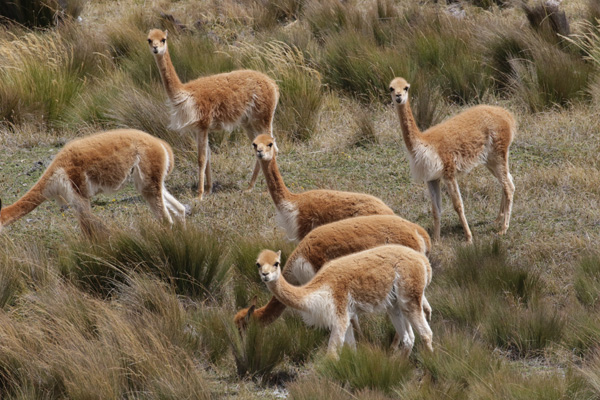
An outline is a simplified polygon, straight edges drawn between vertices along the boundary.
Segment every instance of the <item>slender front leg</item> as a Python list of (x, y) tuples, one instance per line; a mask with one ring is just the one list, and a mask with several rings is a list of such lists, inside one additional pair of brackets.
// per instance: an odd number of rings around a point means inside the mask
[(256, 160), (256, 161), (252, 175), (248, 187), (243, 191), (246, 192), (250, 192), (254, 188), (260, 169), (260, 164), (259, 160)]
[(213, 185), (212, 183), (211, 166), (211, 152), (210, 147), (207, 140), (206, 150), (207, 152), (207, 159), (205, 171), (206, 181), (206, 190), (207, 194), (211, 194)]
[(439, 180), (428, 181), (427, 183), (432, 203), (432, 211), (434, 223), (433, 234), (433, 241), (440, 241), (441, 229), (441, 199), (440, 180)]
[(472, 235), (469, 227), (464, 213), (463, 204), (458, 185), (456, 178), (452, 178), (447, 180), (446, 181), (448, 191), (452, 200), (453, 204), (455, 210), (459, 216), (462, 225), (465, 233), (465, 238), (468, 243), (472, 243)]
[(197, 135), (198, 157), (199, 174), (198, 177), (198, 196), (199, 200), (202, 200), (204, 191), (205, 173), (207, 162), (208, 133), (207, 129), (201, 129)]

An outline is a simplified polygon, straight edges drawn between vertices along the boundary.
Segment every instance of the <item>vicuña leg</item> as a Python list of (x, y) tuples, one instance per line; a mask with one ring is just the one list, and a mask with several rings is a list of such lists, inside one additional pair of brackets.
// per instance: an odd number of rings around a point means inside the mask
[(432, 332), (430, 327), (425, 317), (425, 315), (422, 309), (416, 306), (412, 306), (414, 307), (410, 307), (406, 310), (406, 316), (410, 323), (419, 334), (421, 338), (424, 342), (429, 351), (433, 352), (432, 339)]
[(356, 348), (356, 342), (354, 334), (354, 330), (352, 324), (349, 324), (345, 334), (344, 343), (354, 349)]
[(164, 201), (163, 195), (160, 188), (152, 187), (147, 187), (142, 190), (142, 195), (148, 203), (150, 208), (158, 219), (162, 221), (168, 222), (169, 224), (173, 224), (173, 221), (168, 210)]
[(350, 320), (348, 316), (339, 316), (335, 324), (332, 329), (331, 334), (328, 345), (327, 354), (335, 358), (339, 358), (338, 350), (344, 342), (345, 337), (346, 333), (350, 326)]
[(99, 219), (94, 216), (91, 212), (91, 207), (90, 200), (78, 194), (73, 194), (73, 198), (71, 204), (77, 216), (81, 230), (88, 239), (97, 238), (106, 234), (107, 232), (106, 228)]
[(185, 223), (185, 207), (174, 197), (164, 188), (163, 189), (164, 202), (169, 210), (181, 223)]
[(394, 327), (396, 330), (396, 334), (391, 345), (392, 350), (397, 349), (399, 344), (402, 344), (401, 352), (404, 357), (408, 357), (410, 354), (414, 345), (415, 338), (413, 330), (400, 308), (397, 304), (395, 306), (388, 309), (388, 314)]
[(432, 203), (432, 211), (434, 223), (433, 234), (433, 241), (440, 241), (441, 227), (441, 199), (440, 180), (439, 180), (428, 181), (427, 183)]
[(208, 194), (212, 193), (213, 181), (212, 183), (211, 162), (211, 151), (210, 146), (207, 141), (206, 149), (207, 155), (206, 157), (207, 159), (205, 171), (205, 187), (207, 188), (207, 192)]
[[(198, 157), (199, 174), (198, 185), (198, 198), (202, 200), (204, 192), (205, 176), (205, 172), (207, 167), (208, 159), (207, 155), (208, 153), (208, 131), (205, 129), (200, 129), (197, 135)], [(210, 193), (210, 187), (208, 191)]]
[(426, 318), (428, 322), (431, 322), (431, 319), (432, 309), (426, 297), (423, 294), (422, 300), (423, 310), (425, 314)]
[(448, 179), (447, 178), (446, 183), (448, 191), (452, 200), (453, 205), (456, 212), (459, 216), (465, 235), (466, 241), (470, 243), (472, 242), (472, 236), (466, 217), (464, 213), (464, 208), (460, 192), (457, 181), (455, 177), (452, 178)]

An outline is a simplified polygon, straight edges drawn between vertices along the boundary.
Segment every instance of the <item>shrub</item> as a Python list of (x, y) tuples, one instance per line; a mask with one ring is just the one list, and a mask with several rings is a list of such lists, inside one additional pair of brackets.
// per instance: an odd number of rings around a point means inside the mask
[(355, 390), (367, 388), (380, 390), (386, 393), (391, 393), (393, 389), (410, 379), (413, 368), (408, 361), (399, 356), (391, 355), (375, 347), (364, 345), (359, 345), (355, 351), (345, 346), (342, 350), (339, 361), (327, 357), (318, 367), (319, 374), (325, 378), (331, 379), (342, 384), (347, 383)]

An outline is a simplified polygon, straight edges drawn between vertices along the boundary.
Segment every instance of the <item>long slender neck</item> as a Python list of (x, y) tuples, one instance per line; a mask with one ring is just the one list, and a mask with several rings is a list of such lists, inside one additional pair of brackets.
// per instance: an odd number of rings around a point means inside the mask
[(415, 144), (420, 134), (420, 131), (414, 119), (408, 98), (404, 104), (397, 104), (396, 109), (399, 117), (404, 140), (408, 151), (412, 154), (414, 151)]
[(14, 203), (8, 206), (4, 207), (0, 210), (0, 226), (9, 225), (32, 211), (38, 206), (46, 200), (46, 198), (42, 193), (43, 184), (42, 180), (46, 180), (43, 176), (27, 193)]
[(173, 100), (177, 93), (183, 89), (183, 85), (178, 76), (173, 66), (169, 53), (167, 49), (163, 55), (155, 55), (155, 59), (160, 72), (161, 78), (164, 86), (169, 98)]
[(304, 304), (303, 300), (307, 294), (304, 288), (292, 285), (287, 282), (283, 276), (281, 276), (277, 279), (266, 283), (269, 289), (280, 302), (291, 308), (302, 311), (309, 311)]
[(268, 189), (276, 206), (278, 208), (282, 201), (289, 199), (292, 195), (286, 186), (279, 171), (275, 158), (274, 156), (271, 160), (260, 160), (262, 170), (263, 170), (268, 188)]

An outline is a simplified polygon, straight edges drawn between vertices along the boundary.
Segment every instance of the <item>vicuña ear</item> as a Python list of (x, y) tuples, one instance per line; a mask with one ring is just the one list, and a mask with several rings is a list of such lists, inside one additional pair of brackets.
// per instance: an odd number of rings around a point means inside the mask
[(2, 202), (0, 198), (0, 211), (2, 208)]
[(251, 307), (255, 307), (257, 303), (257, 295), (256, 295), (250, 300), (249, 304)]
[(278, 259), (279, 260), (281, 260), (281, 251), (280, 249), (277, 253)]
[(248, 324), (257, 306), (253, 305), (248, 309), (248, 311), (245, 317), (244, 318), (245, 323)]
[(165, 30), (165, 38), (168, 38), (168, 30)]

